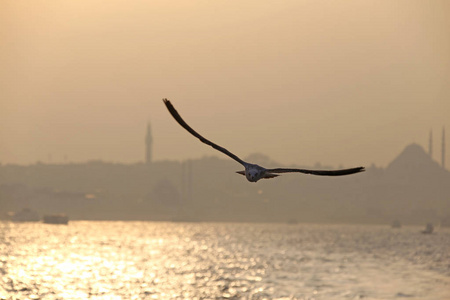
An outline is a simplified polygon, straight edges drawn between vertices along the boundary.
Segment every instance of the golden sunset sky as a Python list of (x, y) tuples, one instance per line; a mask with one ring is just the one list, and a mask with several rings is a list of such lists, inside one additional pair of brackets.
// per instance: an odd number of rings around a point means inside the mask
[(429, 132), (433, 132), (433, 158), (440, 162), (442, 127), (447, 129), (447, 169), (450, 164), (450, 20), (450, 1), (389, 0), (373, 1), (350, 0), (346, 1), (268, 1), (262, 0), (218, 1), (101, 1), (97, 0), (47, 1), (4, 0), (0, 2), (0, 163), (77, 162), (99, 159), (112, 162), (131, 163), (144, 161), (144, 140), (147, 121), (151, 123), (154, 143), (154, 160), (178, 160), (213, 155), (224, 158), (222, 154), (199, 142), (175, 122), (165, 108), (161, 98), (169, 98), (186, 121), (201, 134), (243, 158), (255, 152), (260, 152), (283, 164), (313, 165), (318, 162), (331, 166), (386, 166), (406, 145), (416, 142), (428, 150)]

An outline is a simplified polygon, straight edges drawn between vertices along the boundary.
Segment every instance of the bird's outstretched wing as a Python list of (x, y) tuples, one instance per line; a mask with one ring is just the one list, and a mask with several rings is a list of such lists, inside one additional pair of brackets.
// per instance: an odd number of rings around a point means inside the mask
[(326, 176), (337, 176), (348, 175), (356, 173), (365, 171), (365, 167), (358, 167), (354, 168), (337, 170), (313, 170), (303, 169), (287, 168), (283, 168), (267, 169), (266, 171), (270, 173), (283, 173), (296, 172), (315, 175)]
[(184, 121), (171, 103), (168, 99), (163, 99), (164, 102), (167, 108), (176, 121), (184, 128), (194, 136), (196, 137), (202, 142), (227, 155), (241, 164), (245, 167), (245, 166), (249, 164), (247, 163), (226, 149), (210, 141), (203, 137), (194, 130)]

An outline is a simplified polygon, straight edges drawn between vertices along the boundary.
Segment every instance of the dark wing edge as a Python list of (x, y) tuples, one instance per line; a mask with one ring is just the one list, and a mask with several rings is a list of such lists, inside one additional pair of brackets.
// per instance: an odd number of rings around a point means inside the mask
[(244, 166), (248, 165), (247, 164), (247, 163), (226, 149), (210, 141), (203, 137), (189, 126), (182, 118), (168, 99), (164, 98), (163, 101), (172, 116), (180, 125), (194, 136), (198, 138), (200, 141), (204, 143), (225, 154), (238, 162)]
[(358, 167), (354, 168), (337, 170), (313, 170), (303, 169), (285, 168), (267, 169), (267, 172), (274, 173), (284, 173), (295, 172), (309, 174), (323, 176), (340, 176), (353, 174), (365, 171), (365, 167)]

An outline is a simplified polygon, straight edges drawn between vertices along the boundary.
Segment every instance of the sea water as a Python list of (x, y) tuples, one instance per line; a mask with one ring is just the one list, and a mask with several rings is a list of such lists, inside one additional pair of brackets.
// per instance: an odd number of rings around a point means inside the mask
[(54, 225), (38, 223), (0, 223), (0, 299), (450, 299), (450, 229), (440, 229), (431, 234), (422, 234), (419, 227), (405, 227), (395, 230), (387, 226), (284, 224), (118, 222), (71, 221), (68, 225)]

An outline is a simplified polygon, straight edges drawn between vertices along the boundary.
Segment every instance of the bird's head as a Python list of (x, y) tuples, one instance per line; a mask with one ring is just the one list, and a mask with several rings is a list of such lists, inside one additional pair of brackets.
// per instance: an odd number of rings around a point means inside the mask
[(263, 177), (264, 177), (264, 168), (260, 167), (256, 165), (249, 165), (249, 166), (245, 168), (245, 175), (248, 181), (252, 182), (256, 182)]
[(262, 167), (254, 164), (247, 164), (244, 171), (239, 171), (235, 173), (237, 173), (246, 176), (247, 180), (251, 182), (256, 182), (262, 178), (272, 178), (279, 175), (271, 174), (267, 173), (265, 168)]

